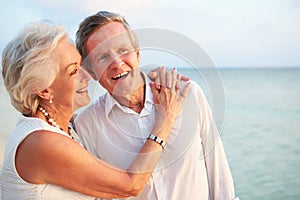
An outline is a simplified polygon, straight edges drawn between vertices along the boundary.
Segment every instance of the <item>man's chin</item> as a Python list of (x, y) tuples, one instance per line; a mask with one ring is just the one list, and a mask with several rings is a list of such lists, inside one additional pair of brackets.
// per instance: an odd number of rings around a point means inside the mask
[(113, 97), (114, 96), (122, 97), (131, 96), (128, 94), (131, 94), (135, 92), (131, 89), (125, 88), (119, 88), (117, 89), (116, 89), (111, 93)]

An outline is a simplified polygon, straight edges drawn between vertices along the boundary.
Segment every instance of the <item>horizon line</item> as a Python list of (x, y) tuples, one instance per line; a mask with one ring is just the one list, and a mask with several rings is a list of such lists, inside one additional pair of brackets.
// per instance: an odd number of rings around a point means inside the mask
[[(214, 67), (218, 69), (300, 69), (300, 65), (244, 65), (246, 66), (240, 65), (215, 65)], [(181, 68), (190, 68), (193, 66), (176, 66), (174, 67)], [(210, 69), (213, 67), (209, 66), (210, 67), (201, 66), (201, 69)], [(146, 67), (141, 66), (141, 68), (151, 68), (151, 66), (146, 66)], [(169, 66), (172, 67), (174, 66)], [(168, 67), (167, 65), (166, 67)]]

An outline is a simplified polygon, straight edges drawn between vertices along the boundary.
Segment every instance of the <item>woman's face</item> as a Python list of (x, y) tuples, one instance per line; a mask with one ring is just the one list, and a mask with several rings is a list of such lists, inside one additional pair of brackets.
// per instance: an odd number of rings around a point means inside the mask
[(53, 104), (57, 107), (64, 107), (73, 108), (73, 99), (75, 88), (75, 83), (81, 70), (81, 57), (74, 45), (69, 41), (67, 37), (60, 40), (56, 48), (53, 53), (54, 59), (58, 61), (59, 65), (59, 70), (56, 77), (54, 81), (49, 88), (49, 92), (53, 97)]
[(90, 101), (90, 98), (88, 94), (88, 82), (91, 78), (91, 77), (88, 72), (81, 67), (78, 74), (77, 78), (75, 82), (74, 95), (74, 103), (73, 110), (75, 111), (80, 108), (87, 105)]

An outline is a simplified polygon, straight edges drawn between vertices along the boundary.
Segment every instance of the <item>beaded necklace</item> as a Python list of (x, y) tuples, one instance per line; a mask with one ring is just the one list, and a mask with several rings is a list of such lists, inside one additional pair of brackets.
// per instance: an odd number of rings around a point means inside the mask
[[(48, 122), (51, 126), (55, 127), (65, 132), (55, 121), (50, 115), (43, 107), (39, 105), (38, 108), (46, 118)], [(71, 126), (68, 126), (68, 133), (71, 137), (74, 140), (81, 144), (80, 139), (77, 137), (75, 135)]]

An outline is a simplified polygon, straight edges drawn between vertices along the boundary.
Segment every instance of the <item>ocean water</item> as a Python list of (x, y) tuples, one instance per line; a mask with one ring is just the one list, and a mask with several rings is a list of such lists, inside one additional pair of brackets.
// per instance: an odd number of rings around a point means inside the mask
[[(224, 109), (224, 119), (220, 121), (220, 130), (226, 153), (232, 173), (234, 179), (236, 194), (241, 199), (248, 199), (289, 200), (300, 199), (300, 103), (300, 69), (223, 69), (219, 70), (220, 79), (209, 78), (210, 82), (193, 70), (189, 69), (178, 69), (181, 73), (198, 82), (203, 87), (205, 94), (209, 97), (215, 92), (210, 90), (211, 84), (221, 81), (224, 91), (224, 98), (215, 99), (213, 106), (218, 109)], [(10, 106), (8, 95), (4, 90), (2, 80), (0, 80), (0, 151), (1, 155), (8, 134), (11, 130), (16, 122), (18, 115), (16, 111)]]
[[(245, 197), (251, 197), (250, 199), (282, 199), (300, 199), (300, 159), (299, 155), (300, 151), (300, 92), (300, 70), (261, 70), (251, 71), (223, 73), (224, 81), (228, 96), (228, 109), (227, 129), (224, 129), (224, 140), (228, 138), (228, 144), (235, 148), (229, 148), (229, 155), (241, 159), (239, 162), (232, 162), (233, 170), (239, 169), (239, 174), (232, 173), (236, 176), (237, 186), (237, 190), (242, 198), (246, 192)], [(236, 82), (236, 87), (231, 81), (227, 81), (232, 77)]]
[(224, 85), (226, 98), (225, 103), (226, 112), (225, 119), (224, 128), (221, 134), (232, 172), (235, 184), (236, 192), (240, 199), (268, 199), (272, 200), (291, 199), (300, 199), (300, 132), (300, 69), (254, 69), (246, 69), (242, 70), (220, 70)]

